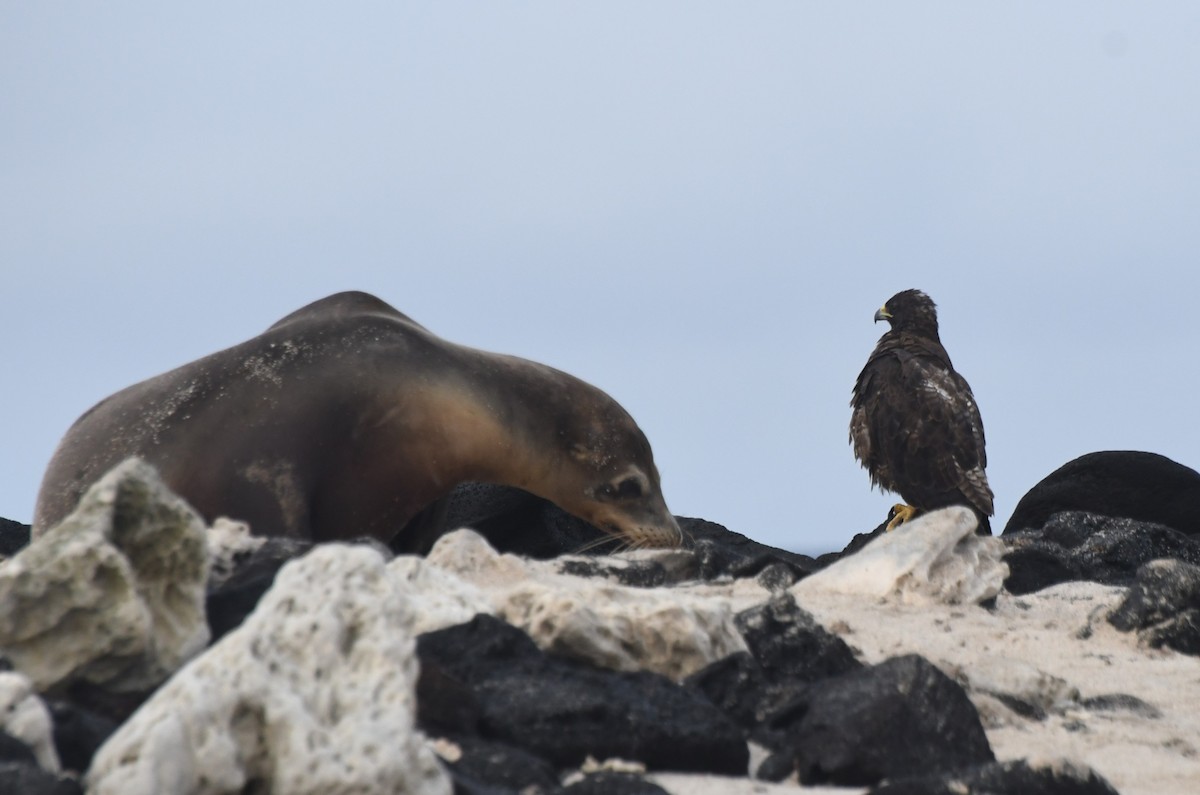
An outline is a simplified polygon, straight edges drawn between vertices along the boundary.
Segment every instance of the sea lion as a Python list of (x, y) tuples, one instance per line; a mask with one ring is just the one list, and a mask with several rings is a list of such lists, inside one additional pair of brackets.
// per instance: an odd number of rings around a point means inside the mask
[(208, 522), (222, 515), (248, 522), (255, 533), (324, 541), (372, 536), (405, 551), (428, 547), (422, 514), (460, 482), (485, 482), (513, 486), (543, 497), (633, 547), (678, 546), (682, 534), (665, 503), (649, 442), (629, 414), (606, 393), (564, 372), (521, 358), (473, 349), (443, 340), (378, 298), (362, 292), (344, 292), (319, 300), (283, 318), (258, 337), (129, 387), (100, 402), (73, 423), (53, 455), (40, 488), (34, 518), (34, 535), (54, 526), (72, 510), (85, 490), (120, 460), (137, 455), (156, 466), (167, 485), (191, 503)]

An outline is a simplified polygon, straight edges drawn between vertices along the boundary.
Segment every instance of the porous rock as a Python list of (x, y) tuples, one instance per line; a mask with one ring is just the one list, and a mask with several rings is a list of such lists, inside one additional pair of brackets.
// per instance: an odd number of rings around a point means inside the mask
[(1157, 560), (1143, 565), (1137, 572), (1136, 581), (1129, 590), (1124, 600), (1109, 616), (1109, 622), (1118, 629), (1126, 632), (1136, 630), (1140, 642), (1155, 648), (1164, 646), (1186, 654), (1200, 655), (1200, 567), (1177, 560)]
[(706, 699), (658, 674), (646, 672), (617, 672), (542, 652), (524, 632), (491, 616), (481, 615), (466, 624), (422, 635), (417, 646), (423, 664), (436, 664), (471, 688), (480, 708), (479, 730), (482, 737), (514, 745), (560, 766), (579, 766), (589, 755), (599, 758), (614, 757), (640, 761), (653, 769), (745, 774), (749, 755), (740, 730)]
[(152, 467), (136, 458), (119, 464), (86, 492), (77, 509), (60, 524), (38, 535), (26, 548), (0, 566), (0, 647), (18, 669), (28, 674), (40, 691), (77, 679), (117, 691), (137, 691), (155, 686), (206, 645), (209, 635), (204, 616), (204, 590), (209, 566), (205, 545), (205, 527), (200, 517), (182, 500), (167, 490)]
[(525, 631), (544, 649), (616, 670), (630, 671), (649, 670), (679, 680), (716, 660), (746, 648), (733, 622), (733, 612), (727, 600), (661, 588), (636, 588), (600, 580), (585, 580), (560, 572), (560, 564), (528, 560), (495, 552), (479, 534), (461, 529), (440, 539), (430, 552), (425, 563), (443, 569), (483, 593), (491, 607), (489, 611)]
[(1161, 455), (1138, 451), (1100, 451), (1081, 456), (1065, 464), (1047, 476), (1027, 492), (1018, 503), (1004, 529), (1004, 534), (1042, 527), (1054, 513), (1077, 511), (1165, 525), (1185, 534), (1200, 534), (1200, 473)]
[(978, 603), (994, 597), (1000, 590), (1009, 570), (1002, 560), (1004, 545), (999, 539), (976, 535), (977, 518), (969, 508), (954, 506), (925, 514), (893, 531), (879, 536), (858, 551), (799, 581), (791, 590), (802, 601), (806, 593), (845, 593), (890, 600), (903, 604), (960, 603)]
[(1088, 580), (1113, 585), (1129, 585), (1142, 564), (1161, 558), (1174, 558), (1200, 565), (1200, 536), (1189, 536), (1163, 524), (1075, 511), (1065, 511), (1050, 516), (1039, 530), (1005, 534), (1003, 538), (1008, 550), (1004, 558), (1011, 571), (1004, 584), (1009, 593), (1022, 594), (1031, 592), (1065, 581)]
[(414, 728), (414, 690), (417, 674), (412, 628), (413, 617), (407, 595), (388, 573), (380, 552), (365, 546), (325, 545), (280, 570), (276, 583), (247, 621), (174, 676), (99, 750), (87, 778), (90, 795), (238, 793), (249, 791), (325, 794), (375, 792), (450, 793), (450, 782)]
[[(404, 583), (418, 607), (414, 621), (414, 634), (418, 635), (467, 622), (480, 613), (491, 614), (494, 609), (492, 600), (484, 589), (431, 561), (415, 556), (399, 556), (389, 564), (389, 573)], [(516, 563), (517, 559), (512, 558), (505, 562)]]
[[(210, 561), (208, 584), (209, 589), (217, 587), (236, 571), (241, 569), (246, 560), (268, 543), (269, 538), (253, 536), (247, 523), (230, 519), (226, 517), (218, 517), (207, 530), (207, 545)], [(304, 552), (312, 545), (304, 546)]]
[(993, 754), (974, 706), (961, 687), (925, 659), (916, 655), (907, 655), (816, 683), (800, 700), (782, 706), (771, 720), (773, 727), (786, 729), (801, 784), (829, 783), (846, 786), (872, 786), (886, 778), (962, 768), (994, 761)]
[(49, 712), (42, 700), (35, 692), (31, 680), (23, 674), (15, 672), (2, 672), (0, 676), (0, 730), (27, 745), (42, 768), (50, 772), (59, 772), (60, 762), (54, 743), (53, 726)]
[(965, 770), (906, 778), (886, 782), (870, 790), (867, 795), (1116, 795), (1117, 791), (1099, 774), (1087, 767), (1063, 760), (1030, 763), (1024, 760), (989, 763)]

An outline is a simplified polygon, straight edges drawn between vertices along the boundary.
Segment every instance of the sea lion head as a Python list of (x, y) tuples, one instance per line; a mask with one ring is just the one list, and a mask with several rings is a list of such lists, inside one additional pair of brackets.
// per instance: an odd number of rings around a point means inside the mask
[(581, 413), (577, 402), (574, 411), (566, 415), (558, 430), (559, 443), (564, 444), (567, 462), (557, 477), (560, 493), (551, 498), (562, 507), (634, 548), (651, 547), (678, 547), (684, 539), (675, 518), (667, 508), (649, 442), (635, 422), (617, 403), (601, 393), (603, 400), (594, 398), (581, 405), (592, 405), (593, 411)]

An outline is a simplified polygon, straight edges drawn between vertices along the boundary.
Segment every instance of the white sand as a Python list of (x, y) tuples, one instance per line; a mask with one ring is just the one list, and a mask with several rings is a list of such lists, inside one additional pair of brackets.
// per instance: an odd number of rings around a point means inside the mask
[[(863, 661), (873, 663), (903, 653), (918, 652), (969, 687), (988, 724), (987, 734), (998, 760), (1070, 758), (1086, 764), (1105, 776), (1123, 795), (1196, 795), (1200, 788), (1200, 658), (1138, 646), (1135, 635), (1118, 632), (1104, 619), (1109, 609), (1120, 603), (1125, 590), (1091, 583), (1069, 583), (1019, 598), (1001, 593), (994, 610), (971, 606), (902, 606), (848, 596), (825, 595), (803, 599), (801, 604), (851, 645)], [(1127, 709), (1101, 711), (1082, 708), (1080, 700), (1111, 694), (1132, 694), (1162, 713), (1155, 719)], [(1049, 706), (1043, 721), (1021, 717), (981, 694), (986, 690), (1008, 693)]]
[[(1195, 795), (1200, 792), (1200, 658), (1138, 646), (1136, 635), (1117, 632), (1104, 617), (1122, 599), (1125, 590), (1091, 583), (1070, 583), (1018, 598), (1002, 592), (993, 610), (963, 605), (903, 605), (850, 595), (809, 594), (798, 599), (824, 626), (840, 635), (864, 662), (875, 663), (896, 655), (918, 652), (968, 687), (979, 708), (997, 760), (1073, 760), (1097, 770), (1123, 795)], [(675, 774), (651, 775), (672, 794), (823, 792), (858, 793), (861, 789), (797, 788), (795, 783), (781, 784)], [(1134, 695), (1162, 714), (1152, 718), (1131, 709), (1099, 710), (1084, 708), (1082, 700), (1112, 694)], [(987, 692), (1009, 694), (1043, 707), (1048, 715), (1041, 721), (1014, 713)]]

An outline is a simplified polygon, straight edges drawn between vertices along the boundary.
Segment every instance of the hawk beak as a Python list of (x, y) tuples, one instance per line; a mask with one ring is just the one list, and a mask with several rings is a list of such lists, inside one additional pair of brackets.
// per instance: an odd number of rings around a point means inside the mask
[(881, 320), (890, 320), (892, 317), (891, 313), (887, 310), (886, 305), (877, 311), (874, 316), (874, 322), (877, 322)]

